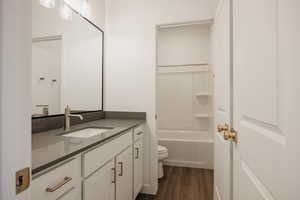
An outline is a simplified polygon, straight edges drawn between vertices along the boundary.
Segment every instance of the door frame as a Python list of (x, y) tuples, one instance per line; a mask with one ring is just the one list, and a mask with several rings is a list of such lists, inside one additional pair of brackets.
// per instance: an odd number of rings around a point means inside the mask
[[(232, 193), (231, 199), (234, 200), (238, 200), (238, 192), (239, 188), (238, 183), (239, 183), (238, 179), (239, 161), (238, 162), (239, 155), (239, 151), (237, 145), (238, 144), (233, 144), (232, 149), (232, 170), (231, 174), (232, 178), (232, 184), (231, 195)], [(232, 83), (232, 90), (234, 90), (235, 78), (234, 80), (235, 74), (234, 68), (235, 64), (235, 59), (234, 55), (235, 43), (234, 36), (235, 30), (234, 23), (235, 19), (234, 14), (234, 0), (230, 0), (231, 4), (230, 6), (231, 12), (230, 10), (231, 16), (231, 46), (232, 44), (231, 53), (231, 60), (232, 78), (233, 76)], [(230, 127), (235, 127), (235, 123), (234, 117), (236, 117), (236, 110), (234, 110), (234, 102), (236, 94), (237, 93), (232, 93), (232, 109), (233, 115), (231, 121), (232, 119), (232, 126)]]
[[(233, 0), (229, 0), (229, 28), (230, 34), (229, 32), (230, 54), (230, 81), (230, 107), (231, 111), (230, 116), (230, 127), (234, 127), (234, 45), (233, 24)], [(236, 144), (232, 141), (231, 140), (230, 149), (230, 164), (231, 162), (230, 171), (230, 178), (231, 176), (230, 185), (230, 199), (234, 200), (235, 188), (235, 169), (236, 169), (234, 149)]]
[(16, 196), (15, 179), (15, 172), (24, 168), (31, 167), (31, 80), (31, 1), (7, 0), (2, 0), (0, 3), (0, 54), (0, 107), (0, 166), (0, 199), (15, 199), (30, 200), (30, 188), (21, 193)]
[[(234, 111), (233, 107), (234, 99), (234, 70), (233, 72), (234, 56), (233, 52), (234, 48), (233, 41), (234, 41), (233, 34), (233, 0), (219, 0), (217, 8), (214, 16), (214, 20), (218, 15), (220, 11), (220, 10), (225, 3), (228, 3), (228, 11), (229, 17), (228, 15), (229, 22), (228, 26), (229, 36), (228, 40), (229, 48), (229, 53), (228, 51), (229, 57), (229, 81), (230, 79), (229, 86), (229, 111), (230, 109), (229, 118), (229, 122), (230, 127), (233, 127), (234, 123)], [(227, 176), (231, 179), (229, 180), (230, 184), (227, 189), (229, 190), (228, 193), (228, 197), (230, 200), (234, 200), (233, 199), (235, 192), (234, 188), (235, 184), (235, 157), (234, 153), (235, 143), (231, 140), (227, 141), (230, 142), (229, 147), (229, 153), (230, 151), (229, 160), (230, 165), (229, 168), (229, 176)], [(218, 124), (215, 124), (214, 127), (217, 127)]]

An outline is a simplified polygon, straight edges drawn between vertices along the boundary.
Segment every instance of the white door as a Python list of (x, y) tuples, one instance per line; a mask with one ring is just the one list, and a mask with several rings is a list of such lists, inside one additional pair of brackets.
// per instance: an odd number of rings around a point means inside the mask
[(144, 140), (140, 139), (134, 143), (134, 199), (136, 198), (138, 194), (141, 190), (143, 185), (143, 141)]
[(116, 200), (132, 200), (133, 198), (133, 169), (132, 150), (132, 146), (128, 148), (116, 157)]
[(234, 127), (238, 133), (238, 143), (234, 146), (235, 160), (234, 200), (300, 200), (300, 148), (299, 117), (300, 111), (299, 107), (300, 97), (300, 43), (299, 39), (300, 31), (300, 0), (233, 0), (234, 54)]
[(83, 186), (83, 190), (84, 200), (99, 200), (97, 199), (105, 200), (114, 200), (115, 198), (115, 165), (114, 160), (111, 160), (97, 171), (90, 176), (85, 180), (84, 181)]
[(31, 166), (31, 114), (30, 110), (31, 102), (31, 28), (31, 1), (7, 0), (1, 0), (0, 3), (0, 76), (0, 200), (11, 200), (15, 199), (26, 200), (30, 200), (30, 189), (16, 195), (16, 171)]
[(230, 73), (230, 4), (229, 0), (220, 0), (215, 18), (215, 23), (213, 26), (213, 64), (215, 76), (215, 146), (214, 178), (215, 176), (214, 185), (214, 200), (231, 200), (230, 196), (231, 186), (231, 167), (230, 148), (231, 142), (224, 140), (223, 132), (219, 133), (217, 130), (217, 125), (221, 125), (230, 124), (231, 120), (231, 104)]

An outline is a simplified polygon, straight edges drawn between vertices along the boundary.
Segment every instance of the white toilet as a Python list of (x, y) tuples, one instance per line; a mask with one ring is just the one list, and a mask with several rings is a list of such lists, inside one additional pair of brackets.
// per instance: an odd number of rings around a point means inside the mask
[(168, 156), (168, 149), (166, 147), (159, 145), (158, 146), (158, 178), (162, 178), (164, 175), (163, 166), (163, 162)]

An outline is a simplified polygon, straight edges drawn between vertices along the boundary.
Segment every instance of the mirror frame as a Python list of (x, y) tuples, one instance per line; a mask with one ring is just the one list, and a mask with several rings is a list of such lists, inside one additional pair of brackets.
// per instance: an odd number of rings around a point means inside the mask
[[(104, 112), (104, 51), (105, 39), (105, 35), (104, 30), (103, 30), (98, 26), (90, 20), (82, 15), (82, 14), (73, 8), (67, 3), (65, 1), (65, 5), (67, 6), (75, 13), (85, 20), (91, 25), (96, 28), (96, 29), (102, 33), (102, 66), (101, 64), (102, 70), (102, 92), (101, 90), (102, 96), (102, 103), (101, 110), (97, 110), (85, 111), (72, 112), (72, 113), (77, 114), (81, 114), (99, 112)], [(64, 113), (60, 114), (58, 114), (43, 116), (35, 117), (31, 116), (32, 119), (38, 119), (55, 117), (64, 116)]]

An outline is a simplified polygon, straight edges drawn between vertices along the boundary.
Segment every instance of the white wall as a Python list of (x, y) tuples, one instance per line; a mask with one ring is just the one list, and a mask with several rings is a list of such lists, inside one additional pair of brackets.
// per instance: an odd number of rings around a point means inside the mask
[(31, 55), (31, 6), (28, 1), (10, 0), (1, 0), (0, 3), (0, 200), (11, 200), (15, 199), (26, 200), (30, 200), (30, 189), (16, 196), (15, 187), (15, 175), (16, 171), (31, 166), (31, 114), (30, 110), (31, 106), (31, 65), (30, 61)]
[(157, 189), (157, 147), (156, 149), (157, 141), (155, 127), (155, 114), (156, 106), (155, 102), (156, 46), (156, 25), (162, 24), (195, 21), (213, 18), (216, 0), (188, 0), (184, 1), (180, 0), (155, 0), (151, 1), (147, 0), (130, 0), (126, 1), (118, 0), (106, 0), (106, 40), (105, 83), (105, 100), (104, 104), (106, 110), (137, 111), (147, 111), (147, 117), (148, 141), (150, 141), (146, 148), (148, 149), (150, 154), (146, 155), (147, 159), (145, 164), (146, 168), (145, 180), (146, 184), (145, 192), (150, 193), (155, 193)]
[(161, 66), (179, 65), (200, 64), (209, 64), (209, 55), (210, 33), (210, 24), (198, 24), (196, 25), (188, 25), (180, 26), (165, 28), (160, 28), (157, 35), (158, 41), (158, 54), (158, 65)]

